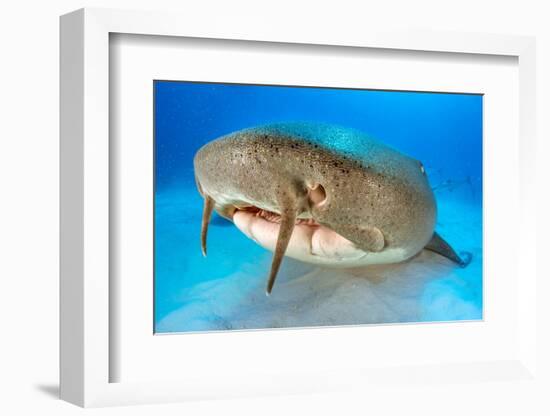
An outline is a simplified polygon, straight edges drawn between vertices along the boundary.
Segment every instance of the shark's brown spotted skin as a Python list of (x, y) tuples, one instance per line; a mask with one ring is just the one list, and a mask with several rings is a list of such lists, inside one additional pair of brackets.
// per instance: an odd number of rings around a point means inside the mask
[[(278, 248), (282, 238), (291, 243), (287, 254), (293, 256), (294, 247), (303, 254), (295, 255), (298, 259), (336, 266), (345, 266), (397, 262), (414, 256), (432, 240), (436, 218), (436, 207), (434, 197), (421, 163), (371, 138), (360, 131), (332, 125), (307, 123), (285, 123), (257, 127), (239, 131), (208, 143), (197, 152), (194, 162), (197, 185), (204, 198), (212, 198), (216, 212), (230, 219), (237, 213), (241, 225), (245, 213), (247, 222), (255, 217), (246, 210), (251, 210), (266, 219), (265, 211), (278, 214), (293, 211), (297, 219), (311, 219), (317, 227), (310, 232), (321, 230), (326, 234), (319, 234), (304, 248), (299, 245), (307, 243), (309, 229), (299, 228), (289, 240), (295, 221), (291, 225), (273, 228), (278, 234)], [(277, 269), (285, 250), (276, 250), (271, 236), (262, 234), (258, 242), (275, 251), (274, 268)], [(355, 254), (352, 260), (338, 251), (345, 242), (342, 252)], [(261, 224), (267, 232), (271, 224)], [(272, 269), (271, 277), (273, 281), (277, 271)], [(304, 241), (298, 239), (303, 231)], [(332, 253), (324, 259), (324, 252)], [(280, 222), (285, 223), (284, 214)], [(362, 255), (357, 256), (353, 249)]]

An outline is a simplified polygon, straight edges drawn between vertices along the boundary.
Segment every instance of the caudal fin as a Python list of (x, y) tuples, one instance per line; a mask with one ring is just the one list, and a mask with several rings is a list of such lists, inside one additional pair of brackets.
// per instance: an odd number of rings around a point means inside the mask
[(468, 252), (460, 252), (460, 256), (437, 232), (434, 232), (433, 236), (429, 243), (425, 247), (425, 249), (432, 251), (441, 255), (447, 258), (456, 263), (461, 267), (465, 267), (471, 262), (472, 258), (472, 254)]

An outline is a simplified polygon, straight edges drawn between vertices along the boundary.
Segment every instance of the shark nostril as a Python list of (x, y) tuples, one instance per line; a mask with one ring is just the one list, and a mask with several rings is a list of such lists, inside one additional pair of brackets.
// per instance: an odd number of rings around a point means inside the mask
[(310, 189), (309, 190), (309, 199), (312, 206), (314, 206), (318, 207), (324, 204), (327, 198), (326, 196), (326, 192), (323, 186), (319, 184), (316, 185), (316, 186)]
[(201, 196), (204, 196), (204, 193), (201, 185), (199, 181), (198, 180), (197, 178), (196, 180), (196, 184), (198, 191)]

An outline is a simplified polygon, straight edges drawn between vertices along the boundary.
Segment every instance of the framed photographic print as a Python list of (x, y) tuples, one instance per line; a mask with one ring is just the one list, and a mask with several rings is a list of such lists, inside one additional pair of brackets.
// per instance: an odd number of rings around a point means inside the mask
[[(431, 380), (466, 381), (531, 379), (534, 373), (536, 272), (526, 242), (535, 228), (526, 214), (533, 163), (534, 40), (525, 37), (453, 34), (325, 32), (321, 27), (306, 34), (289, 26), (284, 32), (269, 24), (241, 26), (246, 34), (234, 34), (226, 21), (205, 27), (188, 16), (106, 10), (84, 9), (61, 18), (61, 396), (81, 406), (162, 402), (199, 398), (309, 392)], [(518, 242), (510, 251), (509, 239)]]

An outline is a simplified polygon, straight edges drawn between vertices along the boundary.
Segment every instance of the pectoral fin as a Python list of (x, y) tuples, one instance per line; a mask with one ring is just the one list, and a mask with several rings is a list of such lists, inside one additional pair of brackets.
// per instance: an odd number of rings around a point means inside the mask
[(445, 257), (456, 263), (461, 267), (466, 267), (470, 263), (472, 258), (472, 254), (468, 252), (461, 252), (459, 256), (456, 252), (438, 233), (434, 232), (433, 236), (429, 243), (425, 247), (425, 249), (432, 251)]
[(386, 241), (383, 233), (379, 228), (372, 226), (339, 225), (337, 230), (339, 234), (351, 241), (359, 248), (367, 252), (371, 252), (376, 253), (382, 251), (386, 245)]

